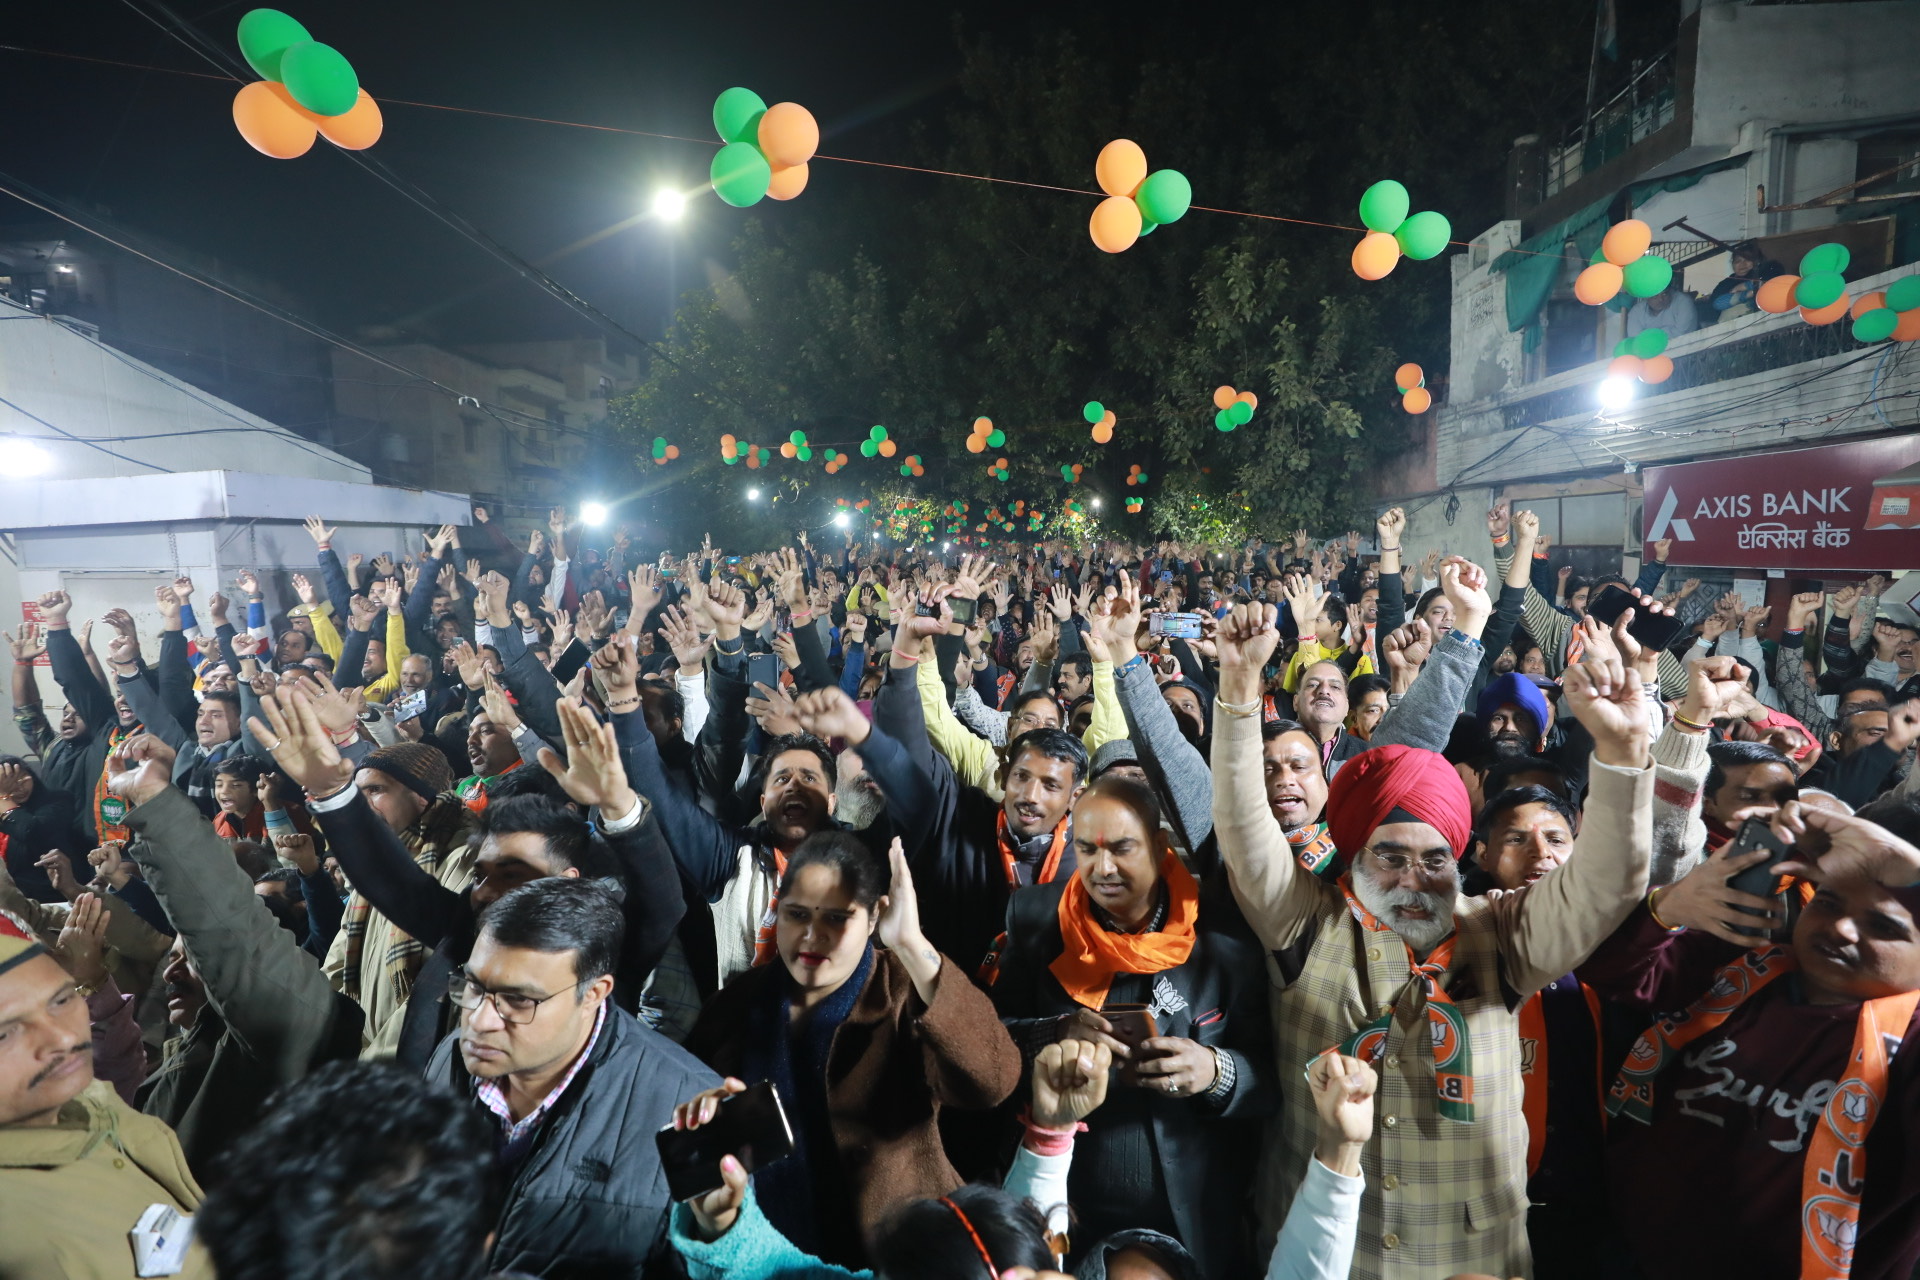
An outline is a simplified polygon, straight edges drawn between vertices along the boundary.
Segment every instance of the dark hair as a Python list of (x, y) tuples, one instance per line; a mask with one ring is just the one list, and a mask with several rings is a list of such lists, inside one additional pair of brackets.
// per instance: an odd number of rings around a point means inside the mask
[(1141, 821), (1150, 838), (1157, 841), (1162, 827), (1163, 811), (1157, 796), (1149, 785), (1137, 779), (1119, 774), (1104, 774), (1092, 782), (1076, 803), (1096, 795), (1112, 798), (1130, 808)]
[(529, 833), (544, 837), (548, 857), (565, 868), (583, 869), (588, 863), (590, 843), (588, 824), (576, 811), (556, 805), (544, 796), (522, 794), (518, 795), (491, 795), (486, 809), (479, 816), (474, 835), (476, 844), (490, 837)]
[(219, 1162), (222, 1175), (195, 1216), (195, 1234), (203, 1241), (222, 1280), (475, 1280), (486, 1271), (485, 1249), (504, 1197), (488, 1125), (468, 1099), (387, 1062), (332, 1062), (275, 1093), (262, 1110), (260, 1122), (230, 1145)]
[(658, 700), (657, 712), (667, 722), (685, 721), (685, 699), (672, 683), (662, 680), (642, 680), (637, 687), (643, 699), (650, 694)]
[(1706, 748), (1711, 763), (1703, 794), (1709, 797), (1715, 795), (1725, 785), (1727, 768), (1764, 764), (1776, 764), (1786, 767), (1791, 775), (1795, 773), (1791, 760), (1768, 744), (1739, 740), (1727, 740), (1712, 743)]
[(1511, 779), (1525, 774), (1544, 773), (1558, 779), (1563, 790), (1555, 793), (1570, 798), (1572, 789), (1566, 769), (1554, 759), (1536, 754), (1503, 758), (1488, 771), (1483, 783), (1483, 793), (1491, 798), (1513, 786)]
[[(1017, 1199), (997, 1187), (971, 1184), (958, 1188), (943, 1199), (914, 1200), (893, 1213), (875, 1234), (870, 1251), (874, 1273), (898, 1280), (980, 1280), (984, 1266), (996, 1277), (1017, 1266), (1051, 1270), (1056, 1262), (1047, 1245), (1047, 1224), (1042, 1212), (1029, 1202)], [(989, 1257), (982, 1260), (982, 1247)]]
[(1076, 786), (1084, 782), (1089, 769), (1089, 755), (1081, 739), (1062, 729), (1050, 727), (1039, 727), (1021, 734), (1008, 744), (1006, 760), (1009, 767), (1016, 763), (1022, 754), (1030, 750), (1037, 752), (1048, 758), (1069, 763), (1073, 766), (1073, 779)]
[(303, 663), (317, 660), (324, 665), (325, 670), (330, 674), (338, 668), (334, 658), (323, 650), (315, 648), (310, 651), (303, 660)]
[(543, 768), (530, 765), (513, 769), (498, 777), (486, 787), (489, 803), (516, 798), (536, 798), (556, 807), (578, 814), (579, 808), (552, 774)]
[(890, 868), (870, 850), (858, 834), (836, 827), (816, 832), (802, 840), (789, 857), (777, 891), (783, 897), (788, 893), (798, 872), (806, 866), (822, 865), (834, 870), (859, 905), (872, 911), (890, 885)]
[(262, 776), (272, 770), (249, 755), (239, 754), (224, 759), (215, 766), (214, 776), (235, 776), (240, 777), (250, 784), (257, 783)]
[(225, 704), (234, 716), (237, 725), (240, 721), (242, 706), (240, 699), (237, 693), (231, 690), (220, 690), (203, 693), (201, 700), (202, 704), (214, 702), (219, 702)]
[(752, 789), (756, 795), (763, 790), (774, 762), (782, 754), (795, 751), (807, 751), (819, 758), (829, 789), (837, 787), (837, 766), (834, 754), (821, 739), (809, 733), (793, 733), (778, 736), (766, 743), (752, 776)]
[(1289, 733), (1300, 733), (1312, 738), (1313, 734), (1304, 724), (1288, 719), (1278, 719), (1265, 722), (1262, 727), (1262, 740), (1264, 744)]
[(1090, 677), (1092, 670), (1092, 660), (1086, 653), (1073, 653), (1059, 659), (1059, 674), (1063, 675), (1069, 671), (1080, 677)]
[(624, 921), (621, 906), (611, 890), (594, 879), (547, 876), (518, 887), (491, 904), (479, 918), (479, 931), (500, 945), (549, 953), (573, 952), (575, 977), (583, 983), (614, 973), (624, 940)]
[(1349, 619), (1349, 605), (1341, 596), (1329, 594), (1322, 601), (1323, 609), (1330, 620), (1344, 629)]
[(1444, 596), (1443, 588), (1436, 586), (1427, 590), (1421, 595), (1413, 612), (1408, 616), (1408, 621), (1421, 619), (1432, 602), (1436, 599)]
[(267, 845), (262, 842), (249, 839), (238, 839), (228, 841), (236, 863), (248, 877), (250, 881), (259, 879), (278, 865), (276, 856)]
[(1877, 797), (1856, 811), (1855, 816), (1883, 827), (1897, 837), (1911, 843), (1920, 843), (1920, 796), (1890, 792)]
[(1009, 717), (1020, 712), (1029, 703), (1036, 700), (1045, 700), (1054, 703), (1054, 696), (1049, 689), (1042, 688), (1017, 691), (1009, 703), (1007, 709)]
[(1896, 693), (1895, 688), (1885, 682), (1867, 676), (1859, 676), (1847, 680), (1840, 685), (1836, 692), (1837, 698), (1844, 700), (1848, 695), (1865, 690), (1875, 691), (1883, 703), (1890, 703), (1894, 701)]
[(1852, 722), (1864, 714), (1877, 713), (1890, 713), (1890, 707), (1885, 701), (1878, 702), (1865, 702), (1842, 706), (1833, 722), (1833, 732), (1843, 736), (1852, 731)]
[(1386, 676), (1376, 673), (1369, 673), (1352, 677), (1347, 690), (1351, 705), (1357, 705), (1367, 693), (1376, 692), (1391, 693), (1391, 684)]
[(256, 877), (255, 884), (266, 883), (290, 884), (294, 886), (291, 896), (300, 897), (299, 888), (301, 881), (301, 873), (294, 867), (278, 866)]
[(1489, 780), (1484, 790), (1489, 797), (1476, 819), (1468, 852), (1461, 860), (1462, 891), (1466, 896), (1479, 897), (1498, 886), (1493, 879), (1490, 857), (1484, 864), (1480, 857), (1495, 823), (1506, 814), (1527, 804), (1545, 804), (1566, 821), (1570, 831), (1578, 832), (1579, 812), (1567, 799), (1543, 786), (1531, 785), (1507, 789), (1495, 794)]

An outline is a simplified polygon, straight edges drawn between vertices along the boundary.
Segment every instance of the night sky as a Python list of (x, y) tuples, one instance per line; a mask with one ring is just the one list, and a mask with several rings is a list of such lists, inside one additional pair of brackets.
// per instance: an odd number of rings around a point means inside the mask
[[(323, 140), (299, 160), (261, 157), (239, 138), (229, 115), (236, 84), (0, 50), (0, 169), (57, 196), (110, 210), (114, 220), (274, 282), (306, 313), (345, 333), (379, 336), (379, 327), (448, 340), (546, 336), (591, 330), (582, 321), (347, 161)], [(954, 29), (1016, 33), (1028, 26), (1030, 6), (859, 4), (642, 4), (627, 0), (378, 4), (301, 0), (286, 10), (348, 57), (373, 95), (708, 138), (713, 96), (735, 82), (810, 107), (823, 126), (823, 150), (903, 159), (913, 125), (939, 116), (960, 61)], [(385, 134), (372, 154), (627, 325), (649, 337), (661, 331), (677, 292), (703, 284), (739, 229), (741, 215), (708, 199), (672, 230), (648, 220), (584, 248), (568, 248), (644, 210), (657, 185), (698, 186), (713, 154), (710, 146), (387, 105)], [(202, 73), (216, 68), (142, 16), (160, 5), (83, 0), (21, 0), (0, 42)], [(251, 3), (177, 4), (173, 12), (234, 52), (234, 25)], [(0, 227), (42, 220), (38, 214), (0, 196)], [(854, 180), (849, 166), (837, 166), (829, 181)]]

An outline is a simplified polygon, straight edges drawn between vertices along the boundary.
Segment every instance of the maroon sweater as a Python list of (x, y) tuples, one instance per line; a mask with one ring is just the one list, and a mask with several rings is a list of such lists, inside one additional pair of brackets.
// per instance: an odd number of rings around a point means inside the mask
[[(1847, 1065), (1859, 1006), (1812, 1006), (1797, 1000), (1798, 979), (1790, 974), (1770, 983), (1716, 1028), (1681, 1049), (1658, 1079), (1652, 1124), (1615, 1117), (1609, 1128), (1608, 1172), (1612, 1206), (1647, 1280), (1694, 1280), (1707, 1275), (1741, 1276), (1742, 1280), (1797, 1280), (1800, 1268), (1801, 1185), (1807, 1138)], [(1920, 1158), (1920, 1093), (1920, 1033), (1912, 1023), (1890, 1069), (1889, 1098), (1866, 1142), (1868, 1175), (1851, 1280), (1908, 1280), (1920, 1255)], [(1652, 1015), (1683, 1010), (1704, 994), (1714, 973), (1741, 952), (1705, 933), (1670, 934), (1653, 923), (1643, 904), (1578, 972), (1606, 1001)]]

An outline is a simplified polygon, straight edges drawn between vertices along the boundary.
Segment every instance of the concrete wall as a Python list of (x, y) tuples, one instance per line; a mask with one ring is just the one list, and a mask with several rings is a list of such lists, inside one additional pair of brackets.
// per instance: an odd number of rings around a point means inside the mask
[(1915, 51), (1920, 48), (1920, 1), (1884, 0), (1842, 4), (1772, 5), (1715, 4), (1701, 8), (1694, 94), (1693, 143), (1734, 143), (1744, 122), (1757, 119), (1803, 124), (1861, 121), (1920, 111), (1920, 75), (1915, 72)]
[(1474, 240), (1471, 251), (1449, 258), (1452, 274), (1450, 386), (1451, 398), (1463, 402), (1484, 399), (1521, 383), (1523, 374), (1522, 334), (1507, 330), (1504, 274), (1489, 271), (1489, 263), (1520, 242), (1521, 222), (1512, 220), (1496, 224)]

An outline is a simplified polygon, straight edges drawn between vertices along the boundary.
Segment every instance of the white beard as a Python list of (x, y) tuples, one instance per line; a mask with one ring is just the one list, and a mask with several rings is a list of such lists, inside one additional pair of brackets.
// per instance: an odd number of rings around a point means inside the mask
[[(1453, 909), (1458, 890), (1458, 873), (1456, 868), (1454, 887), (1444, 892), (1425, 892), (1402, 888), (1386, 889), (1377, 884), (1370, 873), (1355, 866), (1352, 881), (1355, 894), (1368, 912), (1402, 938), (1417, 955), (1425, 956), (1454, 930)], [(1403, 919), (1399, 911), (1400, 907), (1417, 907), (1428, 911), (1428, 919)]]
[(855, 784), (854, 779), (844, 779), (836, 789), (835, 818), (848, 827), (857, 830), (864, 830), (886, 811), (886, 801), (884, 795)]

